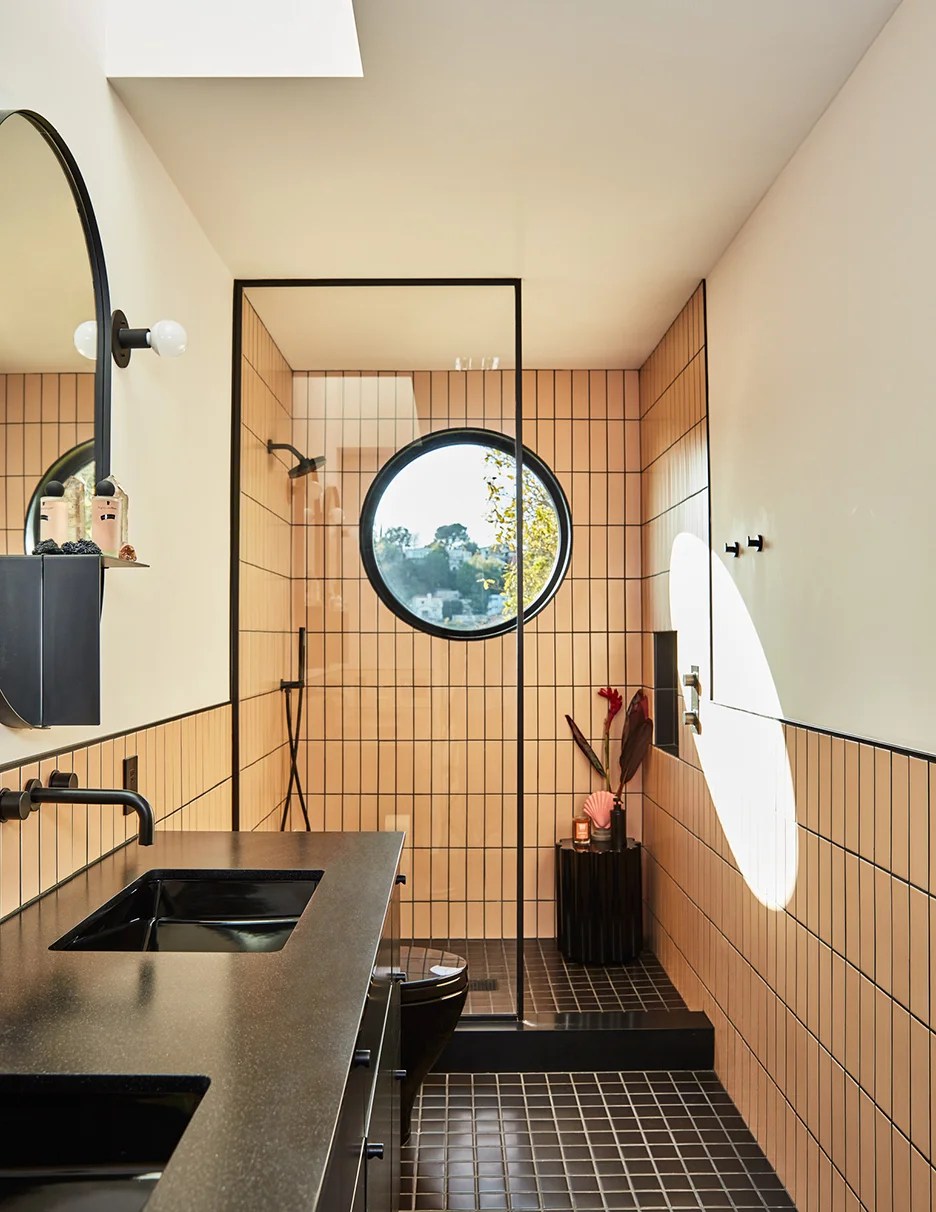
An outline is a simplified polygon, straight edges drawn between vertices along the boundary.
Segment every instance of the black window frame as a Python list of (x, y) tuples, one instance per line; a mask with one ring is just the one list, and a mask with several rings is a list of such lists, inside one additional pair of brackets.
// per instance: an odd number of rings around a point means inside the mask
[[(468, 631), (435, 624), (410, 611), (391, 590), (380, 570), (374, 548), (374, 524), (377, 510), (386, 489), (407, 466), (431, 451), (457, 445), (476, 445), (492, 447), (516, 459), (517, 445), (513, 437), (501, 432), (477, 427), (461, 427), (441, 430), (421, 436), (400, 449), (381, 466), (367, 492), (361, 509), (359, 545), (363, 564), (368, 580), (380, 599), (395, 616), (415, 629), (438, 638), (469, 641), (490, 639), (508, 634), (518, 628), (518, 615), (488, 627)], [(555, 596), (568, 571), (572, 549), (572, 522), (569, 504), (558, 478), (545, 462), (524, 446), (522, 450), (522, 467), (536, 475), (547, 489), (556, 510), (559, 527), (559, 550), (555, 566), (542, 592), (522, 613), (524, 624), (541, 612)]]

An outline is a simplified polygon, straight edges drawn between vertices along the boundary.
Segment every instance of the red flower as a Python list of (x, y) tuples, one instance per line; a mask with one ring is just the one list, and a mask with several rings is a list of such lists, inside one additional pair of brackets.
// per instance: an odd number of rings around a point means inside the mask
[(609, 733), (612, 722), (614, 718), (622, 708), (623, 704), (623, 698), (619, 691), (610, 687), (599, 689), (599, 697), (605, 698), (608, 702), (608, 710), (604, 726), (605, 735)]

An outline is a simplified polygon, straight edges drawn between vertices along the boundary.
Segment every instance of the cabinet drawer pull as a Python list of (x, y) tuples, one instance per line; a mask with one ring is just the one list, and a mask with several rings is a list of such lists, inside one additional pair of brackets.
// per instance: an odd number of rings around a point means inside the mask
[(384, 1157), (384, 1143), (373, 1143), (367, 1142), (365, 1152), (367, 1160), (377, 1159), (381, 1161)]
[(392, 1071), (392, 1075), (395, 1080), (401, 1081), (405, 1080), (407, 1073), (407, 1069), (396, 1069)]
[(357, 1067), (370, 1068), (371, 1064), (371, 1050), (367, 1048), (360, 1048), (355, 1050), (353, 1057), (353, 1067)]

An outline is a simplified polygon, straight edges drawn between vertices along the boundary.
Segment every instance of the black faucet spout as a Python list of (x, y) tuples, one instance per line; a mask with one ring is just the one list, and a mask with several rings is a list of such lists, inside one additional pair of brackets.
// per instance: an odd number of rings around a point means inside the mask
[(137, 814), (139, 821), (138, 841), (140, 845), (152, 845), (154, 839), (155, 819), (152, 807), (146, 799), (137, 793), (122, 789), (99, 789), (71, 787), (43, 787), (32, 787), (29, 793), (33, 804), (37, 807), (42, 804), (120, 805), (131, 809)]

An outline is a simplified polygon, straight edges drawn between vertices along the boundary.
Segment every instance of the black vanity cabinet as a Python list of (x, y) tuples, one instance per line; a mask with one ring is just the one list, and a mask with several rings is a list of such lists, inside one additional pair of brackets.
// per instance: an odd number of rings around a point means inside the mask
[(398, 1212), (400, 1184), (400, 1011), (398, 894), (395, 890), (385, 919), (381, 941), (345, 1089), (342, 1107), (323, 1188), (317, 1207), (322, 1212)]

